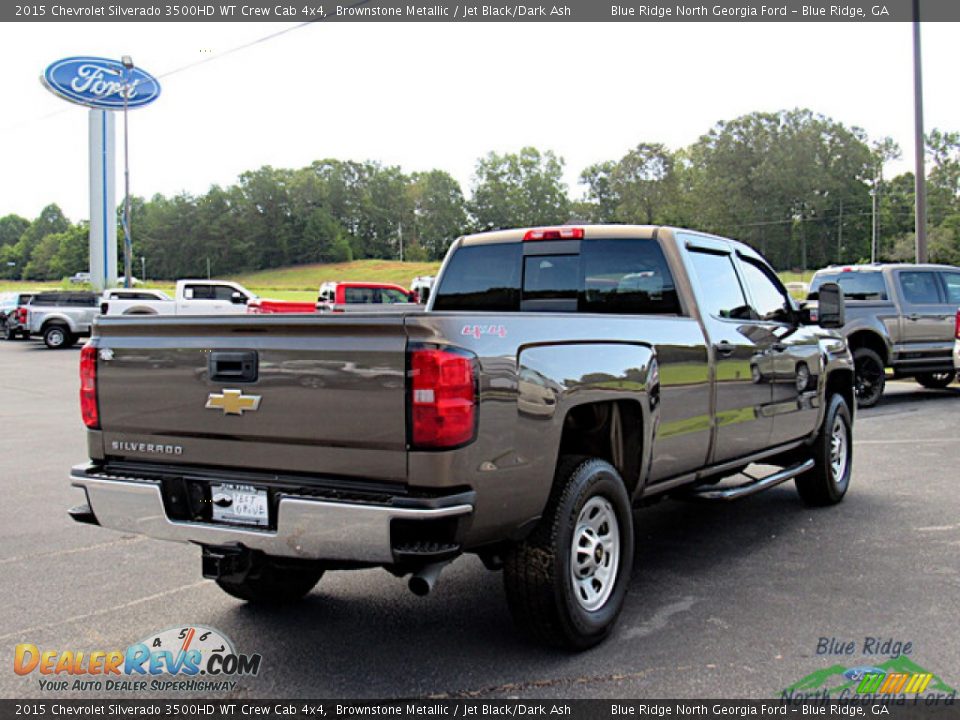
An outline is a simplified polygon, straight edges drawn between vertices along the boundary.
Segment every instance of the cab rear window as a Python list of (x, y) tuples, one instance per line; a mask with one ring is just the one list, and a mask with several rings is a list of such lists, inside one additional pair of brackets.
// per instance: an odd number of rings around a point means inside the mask
[(633, 314), (678, 314), (680, 310), (676, 287), (659, 244), (653, 240), (627, 239), (569, 241), (569, 252), (565, 252), (565, 242), (551, 244), (551, 254), (524, 254), (524, 244), (518, 243), (467, 246), (457, 250), (452, 257), (436, 294), (434, 310), (571, 312)]
[(849, 300), (875, 300), (884, 301), (889, 299), (886, 284), (882, 272), (857, 271), (855, 272), (846, 272), (826, 273), (818, 275), (812, 280), (808, 295), (809, 299), (814, 300), (818, 298), (819, 287), (826, 282), (833, 282), (838, 284), (843, 291), (845, 298)]

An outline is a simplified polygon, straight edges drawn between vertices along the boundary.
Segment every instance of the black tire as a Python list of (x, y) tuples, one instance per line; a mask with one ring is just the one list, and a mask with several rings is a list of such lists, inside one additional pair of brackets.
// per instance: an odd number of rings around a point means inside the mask
[(299, 565), (283, 565), (281, 561), (267, 560), (255, 576), (250, 575), (240, 583), (217, 578), (216, 583), (226, 593), (236, 598), (258, 605), (282, 605), (296, 602), (309, 593), (322, 577), (324, 571)]
[(859, 347), (853, 353), (855, 368), (855, 389), (857, 406), (861, 408), (869, 408), (875, 406), (879, 401), (884, 391), (885, 383), (885, 368), (882, 358), (874, 351), (865, 347)]
[(11, 341), (15, 340), (17, 337), (17, 331), (12, 328), (4, 328), (4, 336), (6, 340)]
[(825, 418), (811, 450), (811, 456), (815, 463), (813, 469), (797, 477), (795, 481), (797, 491), (805, 503), (814, 506), (826, 506), (838, 503), (842, 500), (848, 489), (852, 471), (853, 453), (851, 415), (845, 399), (840, 394), (835, 394), (830, 397)]
[(938, 372), (922, 373), (915, 376), (916, 381), (925, 388), (932, 389), (943, 389), (950, 385), (956, 377), (956, 372), (945, 371), (943, 372)]
[(70, 347), (75, 341), (72, 334), (66, 326), (61, 324), (56, 323), (47, 326), (43, 331), (43, 340), (46, 346), (50, 349), (62, 349)]
[[(529, 537), (509, 550), (504, 559), (504, 584), (509, 607), (517, 626), (536, 640), (552, 645), (581, 650), (594, 646), (606, 638), (620, 613), (627, 590), (633, 561), (634, 541), (631, 503), (621, 477), (612, 465), (601, 459), (565, 458), (559, 463), (552, 492), (540, 521)], [(578, 558), (583, 558), (579, 572), (580, 580), (575, 580), (573, 570), (574, 537), (578, 539)], [(604, 574), (608, 583), (600, 582)]]

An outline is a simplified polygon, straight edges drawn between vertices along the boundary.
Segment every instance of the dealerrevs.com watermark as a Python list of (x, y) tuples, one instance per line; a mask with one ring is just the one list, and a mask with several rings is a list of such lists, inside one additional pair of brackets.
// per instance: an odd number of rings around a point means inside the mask
[(238, 685), (236, 678), (256, 676), (261, 669), (262, 655), (238, 653), (230, 639), (215, 629), (195, 624), (162, 630), (124, 649), (98, 649), (88, 650), (43, 648), (31, 643), (19, 643), (14, 650), (14, 673), (35, 680), (41, 691), (55, 693), (70, 691), (103, 692), (177, 692), (234, 691)]

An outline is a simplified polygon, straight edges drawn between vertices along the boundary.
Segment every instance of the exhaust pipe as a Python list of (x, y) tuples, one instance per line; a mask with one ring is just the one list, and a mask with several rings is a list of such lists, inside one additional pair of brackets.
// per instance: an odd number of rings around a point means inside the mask
[(422, 597), (428, 595), (433, 589), (436, 584), (440, 574), (444, 567), (449, 564), (449, 561), (443, 561), (429, 564), (425, 566), (411, 576), (408, 582), (409, 589), (416, 595)]

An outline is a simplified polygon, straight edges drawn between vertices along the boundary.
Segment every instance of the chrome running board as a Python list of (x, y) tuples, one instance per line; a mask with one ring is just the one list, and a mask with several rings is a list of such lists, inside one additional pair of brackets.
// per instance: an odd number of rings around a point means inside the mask
[(754, 479), (749, 482), (735, 486), (718, 488), (712, 487), (691, 490), (683, 497), (698, 500), (733, 500), (752, 495), (776, 486), (801, 474), (808, 471), (814, 467), (814, 459), (809, 459), (801, 463), (781, 470), (763, 478)]

